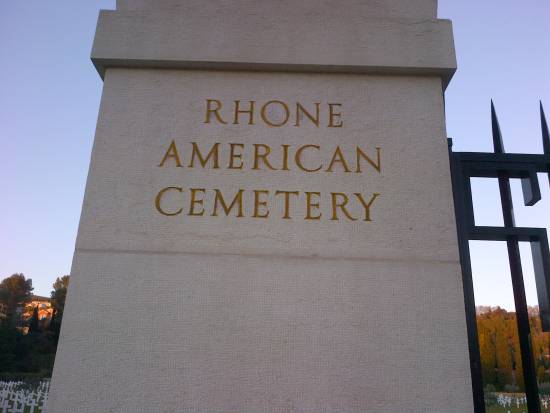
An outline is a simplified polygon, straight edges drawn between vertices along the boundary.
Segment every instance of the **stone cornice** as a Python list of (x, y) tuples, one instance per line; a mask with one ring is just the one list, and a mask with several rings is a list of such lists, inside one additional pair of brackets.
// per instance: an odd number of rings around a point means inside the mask
[(104, 11), (100, 13), (92, 54), (92, 60), (102, 78), (106, 69), (116, 67), (135, 68), (190, 69), (255, 71), (278, 71), (416, 75), (440, 76), (446, 86), (456, 70), (456, 62), (451, 21), (438, 19), (363, 19), (333, 20), (321, 14), (300, 21), (295, 15), (275, 21), (260, 15), (238, 15), (218, 16), (213, 19), (196, 11), (188, 13), (181, 9), (170, 11)]

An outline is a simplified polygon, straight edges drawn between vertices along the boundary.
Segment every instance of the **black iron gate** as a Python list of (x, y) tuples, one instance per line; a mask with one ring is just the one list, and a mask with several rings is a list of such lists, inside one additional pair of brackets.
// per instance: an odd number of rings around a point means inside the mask
[[(541, 198), (541, 193), (537, 173), (547, 173), (550, 184), (550, 140), (548, 127), (541, 102), (540, 109), (544, 154), (505, 154), (500, 128), (493, 103), (491, 101), (492, 133), (495, 153), (461, 152), (452, 152), (452, 142), (449, 138), (449, 152), (462, 273), (469, 346), (469, 350), (475, 413), (485, 413), (485, 407), (482, 372), (476, 321), (476, 315), (469, 245), (469, 240), (506, 241), (512, 281), (524, 379), (529, 413), (540, 413), (540, 405), (537, 380), (531, 345), (529, 318), (524, 286), (519, 246), (519, 242), (529, 242), (531, 247), (540, 315), (543, 331), (550, 331), (550, 257), (547, 233), (545, 228), (535, 228), (515, 227), (510, 180), (516, 178), (521, 179), (525, 206), (535, 205)], [(483, 226), (476, 226), (474, 220), (471, 177), (492, 178), (498, 179), (504, 223), (503, 227)]]

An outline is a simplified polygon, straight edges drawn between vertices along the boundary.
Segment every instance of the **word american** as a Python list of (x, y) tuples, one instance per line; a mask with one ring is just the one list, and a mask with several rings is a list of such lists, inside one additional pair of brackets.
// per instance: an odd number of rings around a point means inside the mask
[(376, 146), (370, 155), (358, 146), (347, 151), (338, 145), (331, 148), (310, 144), (295, 146), (284, 144), (272, 147), (266, 144), (223, 143), (215, 142), (209, 146), (205, 145), (200, 146), (197, 142), (190, 142), (185, 146), (172, 140), (158, 165), (160, 167), (172, 166), (180, 168), (193, 168), (197, 167), (217, 169), (223, 168), (237, 170), (248, 169), (255, 170), (288, 171), (295, 170), (309, 173), (314, 172), (333, 172), (337, 171), (361, 173), (367, 168), (381, 174), (381, 148)]

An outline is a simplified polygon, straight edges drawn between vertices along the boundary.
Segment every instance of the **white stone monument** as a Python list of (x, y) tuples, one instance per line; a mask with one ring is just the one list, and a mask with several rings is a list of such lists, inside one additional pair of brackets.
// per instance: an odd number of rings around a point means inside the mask
[(101, 11), (91, 58), (105, 82), (48, 409), (48, 413), (148, 412), (239, 413), (337, 413), (472, 412), (472, 402), (464, 308), (445, 129), (443, 92), (456, 67), (451, 22), (436, 19), (436, 0), (118, 0), (116, 11)]

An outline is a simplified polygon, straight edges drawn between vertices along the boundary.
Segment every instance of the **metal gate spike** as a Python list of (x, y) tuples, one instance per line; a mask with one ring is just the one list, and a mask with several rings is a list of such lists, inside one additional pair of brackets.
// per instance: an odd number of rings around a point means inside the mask
[[(543, 106), (542, 101), (539, 101), (540, 106), (541, 126), (542, 133), (543, 149), (544, 154), (550, 155), (550, 135), (548, 126)], [(548, 180), (550, 186), (550, 164), (548, 167)]]
[(491, 98), (491, 116), (492, 130), (494, 149), (494, 153), (505, 153), (501, 131), (498, 119), (497, 117), (493, 100)]

